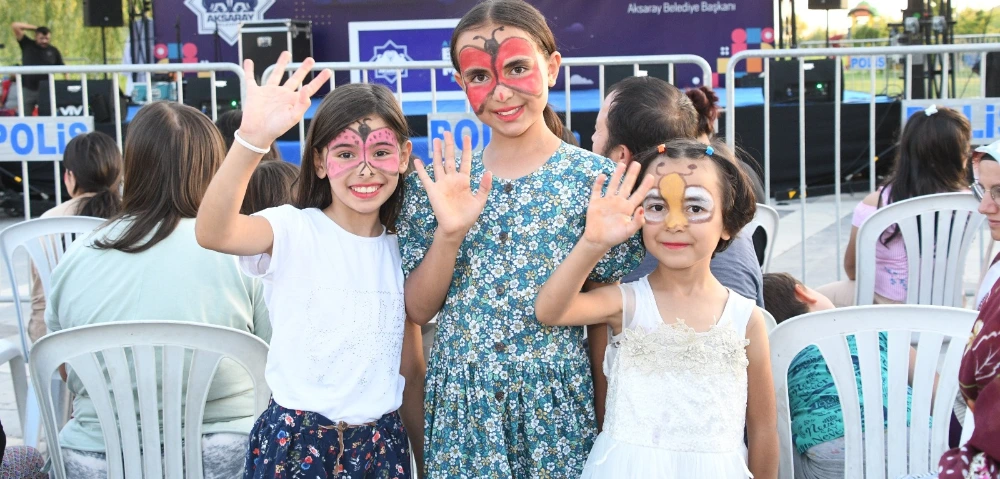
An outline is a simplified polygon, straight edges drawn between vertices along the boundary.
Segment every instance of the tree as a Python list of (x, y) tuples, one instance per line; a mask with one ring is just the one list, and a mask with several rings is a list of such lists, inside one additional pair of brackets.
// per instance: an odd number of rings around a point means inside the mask
[(865, 39), (888, 38), (889, 34), (888, 21), (881, 17), (870, 17), (866, 25), (856, 25), (850, 29), (849, 36), (853, 39)]
[[(6, 48), (0, 51), (0, 64), (9, 65), (21, 64), (21, 53), (9, 24), (16, 21), (48, 26), (52, 31), (52, 43), (59, 48), (67, 64), (97, 64), (102, 63), (101, 28), (83, 26), (83, 11), (82, 0), (41, 1), (37, 0), (2, 0), (5, 8), (0, 8), (0, 43), (6, 43)], [(105, 28), (108, 59), (118, 62), (122, 56), (125, 42), (128, 37), (128, 28)]]
[(966, 8), (958, 12), (955, 16), (955, 34), (971, 34), (1000, 33), (1000, 9), (994, 8), (991, 10), (985, 11)]

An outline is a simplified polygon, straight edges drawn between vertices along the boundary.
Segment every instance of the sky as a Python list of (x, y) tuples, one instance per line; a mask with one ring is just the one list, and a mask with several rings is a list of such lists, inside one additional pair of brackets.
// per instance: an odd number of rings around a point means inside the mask
[[(825, 28), (826, 22), (826, 12), (819, 10), (808, 10), (808, 0), (795, 0), (796, 14), (806, 22), (810, 30), (817, 28)], [(908, 0), (867, 0), (878, 11), (879, 15), (897, 21), (901, 20), (901, 10), (905, 8)], [(995, 8), (993, 14), (1000, 17), (1000, 8), (997, 0), (952, 0), (952, 7), (956, 12), (968, 8), (987, 10)], [(831, 34), (845, 32), (849, 26), (848, 10), (831, 10), (829, 13)], [(852, 8), (862, 0), (847, 0), (848, 6)]]

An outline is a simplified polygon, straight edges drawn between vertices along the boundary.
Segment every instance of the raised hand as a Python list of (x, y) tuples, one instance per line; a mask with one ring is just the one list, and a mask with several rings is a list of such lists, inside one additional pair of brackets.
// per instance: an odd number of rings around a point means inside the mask
[(311, 96), (330, 78), (331, 72), (324, 69), (307, 84), (302, 84), (303, 79), (307, 76), (315, 62), (312, 58), (307, 58), (283, 85), (279, 84), (291, 57), (290, 53), (282, 52), (272, 73), (265, 84), (258, 86), (254, 78), (254, 65), (252, 60), (246, 59), (243, 66), (247, 84), (246, 95), (243, 105), (243, 115), (239, 130), (242, 137), (252, 144), (265, 148), (300, 121), (311, 104)]
[(632, 191), (637, 179), (640, 168), (638, 163), (633, 162), (627, 170), (623, 163), (618, 164), (603, 196), (602, 190), (607, 177), (603, 174), (599, 175), (594, 183), (586, 217), (586, 223), (583, 238), (587, 242), (608, 249), (625, 241), (636, 233), (644, 225), (644, 218), (641, 206), (644, 197), (652, 187), (654, 180), (648, 173), (634, 193)]
[(435, 178), (431, 180), (422, 161), (415, 160), (416, 172), (426, 191), (438, 224), (437, 233), (443, 234), (450, 238), (459, 239), (463, 238), (482, 213), (492, 187), (492, 172), (485, 172), (479, 184), (478, 192), (473, 195), (470, 176), (472, 151), (470, 136), (464, 136), (460, 165), (456, 165), (454, 139), (451, 133), (445, 132), (442, 152), (442, 140), (434, 139), (433, 169)]

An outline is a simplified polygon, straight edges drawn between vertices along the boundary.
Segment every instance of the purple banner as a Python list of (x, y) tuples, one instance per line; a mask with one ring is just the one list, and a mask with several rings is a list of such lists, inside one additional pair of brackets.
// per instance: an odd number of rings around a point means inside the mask
[[(705, 58), (712, 66), (716, 86), (730, 56), (744, 49), (770, 48), (774, 40), (773, 0), (754, 0), (641, 2), (576, 0), (533, 0), (533, 4), (544, 13), (556, 37), (559, 50), (564, 57), (678, 54), (694, 54)], [(313, 22), (314, 56), (319, 61), (346, 61), (350, 60), (349, 22), (458, 19), (477, 2), (473, 0), (186, 0), (154, 2), (155, 42), (154, 56), (158, 62), (238, 62), (236, 42), (239, 22), (251, 20), (291, 18)], [(690, 67), (677, 71), (676, 83), (680, 86), (694, 85), (698, 70)], [(754, 73), (761, 71), (760, 59), (742, 64), (740, 71)], [(440, 45), (422, 47), (433, 58), (440, 59)]]

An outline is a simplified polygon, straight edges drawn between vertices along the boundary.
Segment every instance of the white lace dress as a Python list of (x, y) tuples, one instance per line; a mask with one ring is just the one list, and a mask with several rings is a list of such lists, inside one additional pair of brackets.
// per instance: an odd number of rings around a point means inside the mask
[(755, 302), (730, 291), (721, 319), (707, 332), (697, 332), (681, 322), (666, 324), (660, 316), (647, 278), (621, 286), (625, 303), (622, 333), (612, 338), (605, 370), (610, 383), (604, 430), (597, 438), (584, 469), (582, 478), (706, 478), (719, 479), (752, 477), (746, 466), (746, 448), (743, 442), (747, 399), (747, 364), (745, 330)]

